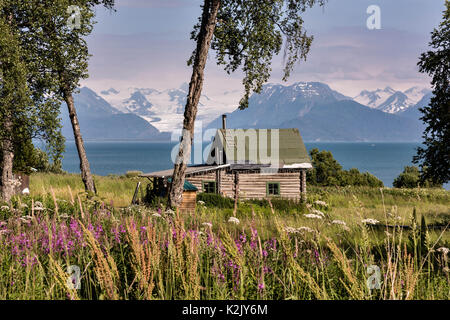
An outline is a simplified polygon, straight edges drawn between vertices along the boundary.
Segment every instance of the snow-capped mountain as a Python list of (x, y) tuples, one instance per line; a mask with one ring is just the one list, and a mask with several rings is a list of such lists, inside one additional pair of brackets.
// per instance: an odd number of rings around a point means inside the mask
[(417, 104), (421, 99), (423, 99), (425, 95), (430, 94), (431, 90), (425, 88), (421, 88), (416, 86), (417, 87), (413, 87), (403, 92), (408, 96), (408, 98), (412, 101), (416, 101)]
[[(307, 128), (312, 125), (318, 127), (305, 133), (308, 139), (315, 140), (352, 139), (351, 135), (355, 135), (354, 139), (367, 140), (375, 139), (388, 140), (392, 138), (377, 135), (373, 133), (356, 136), (357, 132), (366, 130), (362, 128), (353, 128), (353, 121), (364, 123), (366, 127), (376, 123), (377, 127), (372, 128), (374, 132), (381, 130), (390, 133), (393, 139), (405, 140), (408, 136), (412, 137), (418, 135), (407, 121), (396, 116), (413, 107), (430, 91), (424, 88), (414, 87), (402, 92), (389, 87), (372, 91), (364, 90), (356, 98), (351, 98), (331, 89), (327, 84), (316, 82), (298, 82), (291, 85), (271, 84), (264, 85), (261, 94), (253, 94), (250, 99), (250, 107), (242, 111), (235, 111), (242, 96), (242, 92), (238, 90), (230, 91), (224, 90), (215, 95), (208, 94), (205, 88), (199, 104), (196, 122), (203, 122), (203, 127), (220, 126), (220, 115), (224, 113), (232, 113), (229, 120), (230, 126), (245, 128), (251, 127), (268, 128), (298, 125)], [(162, 132), (171, 132), (182, 127), (185, 106), (188, 93), (188, 84), (184, 83), (180, 87), (163, 90), (131, 87), (126, 89), (110, 88), (100, 92), (100, 96), (120, 112), (132, 114), (140, 117)], [(335, 116), (336, 124), (340, 124), (340, 129), (333, 129), (333, 122), (324, 126), (321, 122), (329, 118), (324, 111), (334, 112), (338, 108), (342, 108), (342, 117)], [(391, 128), (399, 128), (399, 133), (393, 132)], [(365, 122), (366, 117), (371, 119), (369, 123)], [(367, 105), (366, 110), (360, 108)], [(324, 132), (318, 133), (318, 128)]]
[[(189, 88), (187, 83), (184, 83), (178, 88), (169, 89), (162, 91), (150, 88), (136, 88), (132, 87), (125, 90), (117, 90), (113, 88), (102, 91), (100, 95), (113, 106), (117, 109), (125, 113), (132, 113), (142, 117), (161, 131), (171, 131), (181, 127)], [(240, 99), (240, 92), (231, 92), (222, 95), (216, 99), (208, 97), (205, 93), (202, 95), (199, 102), (197, 120), (206, 122), (209, 122), (221, 113), (234, 110)]]
[[(134, 140), (157, 141), (170, 141), (170, 134), (159, 132), (156, 128), (136, 114), (130, 113), (123, 113), (112, 106), (95, 92), (87, 87), (82, 87), (74, 96), (74, 101), (78, 116), (83, 137), (86, 140)], [(61, 107), (62, 133), (69, 140), (73, 140), (73, 131), (66, 105), (63, 103)], [(112, 90), (107, 90), (109, 93), (114, 94)]]
[(389, 113), (398, 113), (416, 105), (430, 90), (423, 88), (413, 87), (403, 92), (394, 90), (390, 87), (386, 87), (385, 89), (379, 89), (372, 91), (364, 90), (357, 96), (353, 98), (356, 102), (381, 111)]
[[(408, 118), (367, 107), (333, 90), (327, 84), (316, 82), (300, 82), (289, 86), (285, 86), (277, 84), (269, 84), (264, 86), (260, 94), (253, 94), (249, 100), (249, 107), (243, 111), (238, 109), (227, 115), (227, 128), (298, 128), (305, 141), (417, 141), (421, 135), (421, 131), (415, 119)], [(220, 115), (209, 124), (208, 128), (220, 128), (222, 124)]]
[(388, 97), (389, 97), (396, 92), (396, 91), (389, 87), (384, 88), (386, 89), (378, 89), (374, 91), (363, 90), (359, 95), (353, 98), (355, 101), (359, 103), (367, 106), (371, 108), (378, 108), (378, 107), (382, 102), (386, 101)]
[(153, 105), (147, 100), (144, 94), (143, 95), (141, 91), (134, 91), (129, 98), (123, 101), (123, 106), (130, 112), (136, 114), (140, 116), (152, 116), (156, 113), (152, 110)]

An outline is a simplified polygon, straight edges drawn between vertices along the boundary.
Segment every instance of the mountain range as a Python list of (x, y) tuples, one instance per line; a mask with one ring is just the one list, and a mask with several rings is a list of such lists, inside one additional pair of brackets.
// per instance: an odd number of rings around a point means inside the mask
[(393, 114), (401, 112), (415, 106), (425, 95), (431, 92), (430, 90), (423, 88), (413, 87), (403, 92), (401, 91), (397, 91), (388, 86), (384, 89), (379, 89), (372, 91), (364, 90), (357, 96), (353, 98), (354, 101), (372, 108)]
[[(216, 128), (221, 126), (220, 114), (228, 113), (228, 128), (298, 128), (305, 141), (419, 141), (423, 130), (423, 125), (419, 119), (421, 115), (418, 109), (428, 104), (431, 94), (429, 90), (416, 87), (400, 92), (389, 87), (372, 91), (364, 90), (358, 96), (351, 98), (331, 89), (328, 85), (318, 82), (299, 82), (292, 85), (266, 84), (260, 93), (251, 95), (248, 109), (242, 110), (235, 108), (242, 94), (238, 91), (228, 91), (213, 97), (203, 94), (200, 100), (197, 119), (210, 128)], [(74, 97), (83, 137), (88, 140), (131, 140), (170, 141), (170, 131), (181, 127), (188, 89), (186, 82), (179, 87), (162, 91), (151, 88), (129, 88), (125, 90), (110, 88), (97, 93), (84, 86)], [(68, 139), (74, 139), (65, 104), (62, 108), (63, 132)]]
[[(369, 107), (361, 104), (333, 90), (326, 84), (315, 82), (302, 82), (287, 86), (272, 84), (264, 86), (262, 92), (251, 97), (249, 101), (249, 108), (242, 110), (236, 110), (227, 115), (227, 128), (298, 128), (304, 140), (311, 141), (419, 141), (422, 133), (422, 127), (415, 112), (406, 113), (402, 110), (417, 109), (415, 105), (411, 107), (400, 109), (407, 114), (385, 112), (373, 106)], [(210, 123), (209, 128), (219, 128), (221, 124), (221, 116)], [(392, 89), (392, 95), (397, 94)], [(386, 94), (389, 90), (383, 90)], [(392, 101), (388, 97), (386, 101)]]
[[(83, 139), (88, 140), (142, 140), (157, 141), (170, 139), (170, 134), (161, 132), (144, 119), (137, 115), (132, 113), (125, 113), (113, 107), (106, 101), (93, 91), (86, 87), (82, 87), (79, 92), (74, 95), (74, 101), (79, 121)], [(67, 140), (73, 140), (73, 133), (66, 105), (64, 103), (61, 107), (62, 131)]]
[[(125, 90), (118, 90), (111, 88), (100, 92), (100, 96), (111, 104), (114, 108), (123, 112), (136, 114), (149, 122), (161, 131), (170, 131), (181, 128), (184, 114), (184, 108), (186, 103), (189, 88), (187, 83), (183, 83), (180, 87), (161, 91), (151, 88), (137, 88), (131, 87)], [(223, 94), (219, 99), (214, 99), (204, 94), (201, 97), (199, 102), (197, 119), (206, 123), (213, 119), (225, 109), (228, 110), (233, 101), (239, 98), (237, 94), (228, 92)]]

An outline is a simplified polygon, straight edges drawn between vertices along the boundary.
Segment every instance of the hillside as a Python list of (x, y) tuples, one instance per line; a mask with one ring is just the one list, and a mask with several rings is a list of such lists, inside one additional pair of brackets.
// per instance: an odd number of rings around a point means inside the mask
[[(306, 141), (419, 141), (421, 133), (421, 129), (417, 124), (416, 120), (385, 112), (362, 105), (334, 91), (324, 84), (313, 82), (307, 83), (297, 83), (291, 86), (273, 85), (264, 86), (261, 94), (255, 94), (250, 98), (248, 110), (236, 110), (228, 115), (227, 124), (228, 128), (298, 128)], [(208, 127), (217, 128), (221, 126), (221, 120), (218, 116)]]
[[(83, 87), (80, 92), (74, 95), (74, 100), (80, 124), (83, 139), (88, 140), (135, 140), (158, 141), (170, 141), (170, 133), (162, 133), (157, 129), (145, 120), (137, 115), (130, 113), (124, 113), (114, 108), (106, 101), (89, 88)], [(63, 103), (61, 107), (61, 115), (63, 127), (62, 131), (67, 140), (73, 140), (73, 133), (66, 105)]]

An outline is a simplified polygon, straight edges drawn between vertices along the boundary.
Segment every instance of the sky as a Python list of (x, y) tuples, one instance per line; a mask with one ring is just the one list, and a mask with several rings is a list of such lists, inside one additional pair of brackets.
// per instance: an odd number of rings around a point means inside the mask
[[(430, 78), (418, 72), (417, 62), (421, 53), (427, 50), (431, 31), (440, 24), (445, 0), (329, 0), (324, 7), (315, 7), (306, 11), (303, 16), (305, 28), (314, 40), (306, 62), (298, 63), (286, 84), (302, 81), (318, 81), (326, 83), (333, 89), (351, 97), (358, 95), (361, 90), (372, 90), (389, 86), (397, 90), (405, 90), (413, 86), (429, 87)], [(201, 12), (201, 0), (116, 0), (116, 11), (112, 12), (100, 7), (96, 11), (98, 22), (88, 40), (91, 57), (89, 69), (90, 78), (81, 83), (99, 92), (112, 87), (120, 90), (130, 87), (153, 88), (160, 90), (179, 87), (183, 82), (189, 82), (192, 69), (185, 64), (195, 45), (190, 38), (190, 33)], [(214, 52), (210, 52), (205, 72), (205, 93), (218, 94), (233, 90), (242, 90), (242, 74), (238, 72), (229, 75), (216, 65)], [(366, 8), (376, 4), (380, 9), (381, 29), (369, 30), (366, 22), (370, 15)], [(282, 83), (282, 55), (273, 59), (270, 83)]]

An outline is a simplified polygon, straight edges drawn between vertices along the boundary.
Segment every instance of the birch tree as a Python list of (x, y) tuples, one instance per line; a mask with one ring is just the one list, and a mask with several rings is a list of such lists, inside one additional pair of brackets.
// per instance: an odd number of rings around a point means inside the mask
[(243, 83), (245, 91), (244, 97), (240, 101), (240, 108), (245, 109), (248, 105), (249, 96), (253, 92), (260, 93), (263, 84), (270, 78), (272, 57), (280, 53), (284, 46), (284, 73), (283, 80), (287, 80), (295, 64), (300, 60), (305, 59), (310, 49), (313, 38), (304, 31), (302, 13), (317, 4), (323, 5), (326, 0), (204, 0), (202, 7), (202, 14), (191, 35), (191, 39), (197, 42), (196, 48), (188, 62), (193, 68), (184, 114), (183, 133), (174, 169), (173, 177), (169, 193), (169, 204), (173, 207), (180, 206), (182, 199), (182, 192), (187, 164), (190, 156), (198, 105), (203, 86), (205, 66), (210, 48), (216, 52), (216, 62), (223, 67), (228, 74), (241, 68), (244, 74)]
[(101, 4), (109, 9), (113, 8), (114, 0), (48, 0), (40, 1), (32, 0), (30, 4), (30, 11), (38, 10), (41, 14), (41, 19), (29, 22), (30, 33), (34, 47), (42, 58), (42, 69), (49, 73), (54, 80), (52, 86), (55, 93), (67, 106), (80, 162), (81, 177), (86, 191), (94, 194), (97, 192), (86, 152), (73, 96), (80, 84), (80, 80), (88, 78), (88, 60), (90, 56), (85, 38), (92, 32), (94, 23), (94, 7)]

